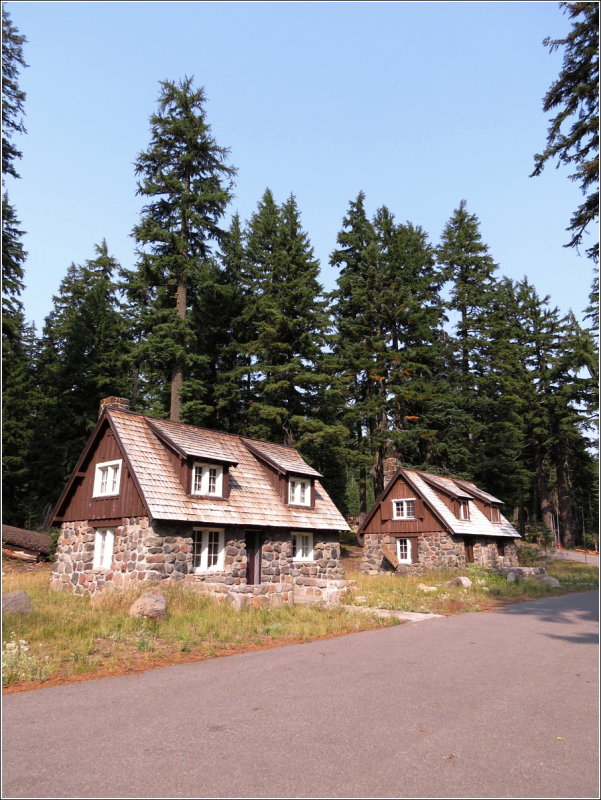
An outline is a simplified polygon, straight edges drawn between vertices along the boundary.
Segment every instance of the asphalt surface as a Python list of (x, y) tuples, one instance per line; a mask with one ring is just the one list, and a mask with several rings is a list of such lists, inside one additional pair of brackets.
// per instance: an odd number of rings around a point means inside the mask
[(584, 592), (510, 606), (501, 612), (467, 614), (292, 646), (4, 697), (3, 797), (87, 798), (92, 797), (244, 797), (585, 798), (598, 796), (597, 646), (598, 592)]

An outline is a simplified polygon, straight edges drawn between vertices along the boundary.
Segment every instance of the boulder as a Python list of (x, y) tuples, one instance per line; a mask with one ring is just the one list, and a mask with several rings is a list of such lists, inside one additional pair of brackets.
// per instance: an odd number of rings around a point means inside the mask
[(518, 580), (518, 576), (516, 572), (512, 571), (508, 571), (505, 576), (507, 581), (511, 583), (519, 581)]
[(16, 613), (20, 614), (25, 613), (32, 613), (32, 608), (31, 603), (28, 595), (25, 591), (20, 590), (12, 592), (6, 593), (2, 595), (2, 613)]
[(139, 597), (131, 606), (128, 613), (130, 617), (142, 617), (150, 619), (159, 619), (167, 617), (167, 604), (166, 599), (162, 593), (157, 592), (155, 593), (147, 593)]
[(472, 587), (472, 581), (468, 577), (464, 576), (459, 576), (447, 582), (446, 586), (453, 586)]
[(560, 582), (556, 578), (549, 576), (544, 576), (539, 582), (550, 587), (560, 587)]

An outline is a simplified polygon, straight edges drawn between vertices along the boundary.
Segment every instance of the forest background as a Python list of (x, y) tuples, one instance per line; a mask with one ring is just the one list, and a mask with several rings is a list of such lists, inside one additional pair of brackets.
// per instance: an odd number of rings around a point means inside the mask
[[(597, 461), (593, 449), (596, 412), (598, 297), (593, 284), (589, 305), (577, 315), (559, 309), (528, 280), (504, 277), (481, 234), (479, 218), (465, 200), (459, 200), (436, 243), (418, 223), (398, 221), (386, 204), (369, 213), (362, 190), (350, 199), (327, 262), (337, 278), (328, 292), (294, 193), (277, 199), (267, 188), (247, 221), (231, 211), (236, 173), (230, 150), (217, 141), (209, 124), (205, 91), (189, 77), (161, 81), (148, 141), (142, 144), (133, 168), (142, 205), (132, 233), (137, 252), (131, 263), (119, 263), (102, 238), (83, 263), (69, 265), (39, 335), (25, 315), (22, 300), (28, 265), (23, 230), (7, 188), (18, 176), (26, 96), (20, 85), (26, 41), (3, 6), (3, 521), (26, 526), (43, 526), (97, 418), (99, 398), (113, 394), (130, 398), (133, 410), (295, 446), (324, 475), (324, 484), (345, 515), (362, 515), (382, 488), (384, 457), (394, 451), (406, 465), (466, 477), (503, 499), (522, 532), (552, 531), (569, 547), (597, 530)], [(533, 173), (541, 173), (547, 161), (567, 163), (586, 198), (566, 222), (565, 243), (597, 262), (594, 242), (583, 238), (596, 219), (595, 194), (598, 166), (598, 4), (560, 4), (571, 23), (570, 33), (547, 48), (564, 52), (563, 69), (544, 100), (545, 111), (553, 112), (545, 150), (528, 165)]]

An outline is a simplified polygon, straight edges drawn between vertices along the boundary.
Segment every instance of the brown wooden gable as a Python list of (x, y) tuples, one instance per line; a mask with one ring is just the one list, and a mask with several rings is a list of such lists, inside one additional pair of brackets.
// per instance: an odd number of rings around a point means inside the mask
[[(423, 499), (406, 474), (400, 468), (376, 501), (372, 509), (360, 527), (359, 533), (382, 533), (412, 535), (417, 535), (423, 532), (446, 531), (447, 527)], [(393, 500), (413, 498), (415, 502), (415, 519), (399, 520), (393, 518)]]
[[(150, 516), (135, 476), (132, 470), (126, 453), (111, 423), (109, 415), (103, 414), (91, 435), (77, 464), (55, 508), (52, 523), (57, 524), (67, 521), (89, 520), (90, 522), (104, 520), (116, 520), (124, 517), (139, 516)], [(93, 497), (96, 464), (122, 459), (119, 491), (118, 495), (103, 497)]]

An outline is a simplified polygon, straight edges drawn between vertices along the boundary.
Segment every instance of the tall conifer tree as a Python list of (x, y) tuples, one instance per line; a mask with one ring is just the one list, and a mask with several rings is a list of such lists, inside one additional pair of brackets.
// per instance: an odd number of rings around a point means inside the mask
[(135, 167), (139, 180), (138, 193), (149, 201), (143, 209), (141, 221), (134, 229), (139, 258), (137, 273), (130, 276), (132, 296), (145, 294), (150, 302), (142, 311), (142, 326), (146, 334), (141, 350), (146, 372), (171, 387), (168, 405), (171, 419), (179, 420), (182, 414), (182, 395), (186, 396), (196, 404), (204, 399), (197, 396), (207, 390), (198, 379), (189, 387), (184, 386), (185, 381), (206, 370), (210, 356), (199, 352), (198, 337), (190, 318), (189, 310), (198, 300), (199, 287), (211, 280), (212, 248), (222, 240), (223, 234), (220, 221), (231, 198), (232, 180), (235, 170), (226, 163), (229, 151), (216, 143), (206, 120), (204, 89), (194, 89), (192, 79), (187, 77), (178, 83), (162, 81), (157, 112), (151, 116), (151, 141), (148, 149), (139, 155)]

